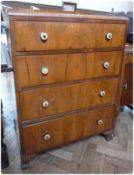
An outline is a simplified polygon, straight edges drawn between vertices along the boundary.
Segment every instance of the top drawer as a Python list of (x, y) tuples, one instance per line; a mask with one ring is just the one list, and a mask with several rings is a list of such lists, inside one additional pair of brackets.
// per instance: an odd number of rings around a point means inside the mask
[(124, 43), (125, 24), (116, 24), (94, 23), (86, 23), (72, 22), (74, 23), (68, 22), (42, 22), (20, 21), (14, 21), (15, 33), (15, 37), (16, 51), (38, 51), (47, 50), (68, 49), (80, 49), (101, 48), (118, 47), (122, 47)]

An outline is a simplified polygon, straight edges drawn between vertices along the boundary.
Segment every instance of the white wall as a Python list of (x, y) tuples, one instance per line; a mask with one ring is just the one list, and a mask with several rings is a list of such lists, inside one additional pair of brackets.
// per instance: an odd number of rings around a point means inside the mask
[(43, 0), (45, 1), (41, 0), (17, 0), (15, 1), (29, 2), (42, 4), (55, 5), (60, 6), (62, 5), (62, 1), (72, 2), (76, 2), (77, 3), (77, 7), (79, 8), (95, 10), (104, 11), (110, 12), (113, 7), (115, 12), (121, 11), (125, 11), (125, 12), (129, 11), (133, 11), (133, 0)]

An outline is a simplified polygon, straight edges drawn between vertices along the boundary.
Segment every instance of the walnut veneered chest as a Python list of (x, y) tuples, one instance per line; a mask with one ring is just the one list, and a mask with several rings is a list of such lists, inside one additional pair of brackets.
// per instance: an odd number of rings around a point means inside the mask
[(18, 118), (22, 165), (24, 165), (30, 160), (32, 156), (41, 151), (70, 143), (77, 140), (91, 136), (91, 135), (103, 133), (108, 141), (113, 135), (113, 129), (120, 104), (123, 64), (124, 58), (123, 54), (127, 22), (126, 18), (87, 15), (56, 13), (18, 13), (9, 13), (10, 25), (10, 34), (12, 59), (14, 70), (15, 85), (17, 101)]

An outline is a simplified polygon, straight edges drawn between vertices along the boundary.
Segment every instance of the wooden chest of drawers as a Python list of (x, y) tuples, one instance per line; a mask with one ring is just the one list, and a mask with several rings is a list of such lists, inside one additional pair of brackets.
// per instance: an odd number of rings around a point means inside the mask
[(121, 103), (121, 107), (126, 106), (124, 105), (128, 105), (128, 106), (132, 104), (133, 104), (133, 45), (129, 44), (126, 44), (125, 49), (124, 60), (125, 58), (124, 65), (124, 75), (122, 89)]
[(126, 18), (71, 14), (37, 13), (18, 13), (9, 13), (11, 47), (12, 59), (14, 70), (15, 85), (17, 101), (19, 131), (21, 151), (22, 167), (26, 167), (26, 163), (38, 152), (60, 146), (96, 134), (103, 133), (107, 140), (113, 138), (113, 129), (120, 104), (122, 77), (122, 64), (124, 60), (123, 54), (127, 22)]

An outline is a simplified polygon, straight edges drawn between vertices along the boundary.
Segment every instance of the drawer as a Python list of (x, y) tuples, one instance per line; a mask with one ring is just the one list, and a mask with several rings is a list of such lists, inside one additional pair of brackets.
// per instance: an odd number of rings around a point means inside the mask
[(58, 146), (65, 144), (67, 144), (76, 140), (96, 134), (100, 133), (104, 131), (112, 129), (113, 127), (114, 122), (115, 118), (115, 109), (111, 107), (110, 107), (106, 109), (101, 109), (94, 111), (83, 112), (70, 115), (60, 118), (36, 124), (29, 126), (24, 127), (22, 131), (23, 131), (23, 140), (25, 144), (23, 145), (24, 149), (24, 151), (27, 155), (34, 152), (52, 148)]
[(82, 82), (80, 83), (74, 83), (72, 84), (55, 86), (38, 88), (24, 91), (21, 92), (20, 95), (21, 108), (22, 120), (27, 120), (34, 119), (51, 115), (56, 114), (72, 111), (79, 109), (89, 108), (95, 106), (99, 105), (108, 104), (114, 102), (116, 97), (116, 94), (118, 87), (117, 88), (118, 83), (118, 79), (116, 78), (111, 78), (113, 79), (108, 79)]
[[(125, 34), (125, 24), (116, 24), (94, 23), (64, 22), (42, 22), (22, 21), (14, 21), (15, 37), (16, 51), (38, 51), (47, 50), (68, 49), (79, 49), (100, 48), (121, 47), (123, 47)], [(111, 33), (112, 35), (112, 39), (108, 36), (109, 39), (106, 38), (107, 33)]]
[(122, 57), (122, 52), (117, 51), (119, 52), (102, 52), (90, 53), (68, 54), (61, 54), (49, 55), (25, 56), (21, 56), (16, 59), (16, 63), (17, 75), (18, 79), (17, 79), (19, 87), (23, 87), (34, 86), (44, 84), (60, 82), (85, 79), (106, 76), (117, 75), (120, 73), (120, 69)]

